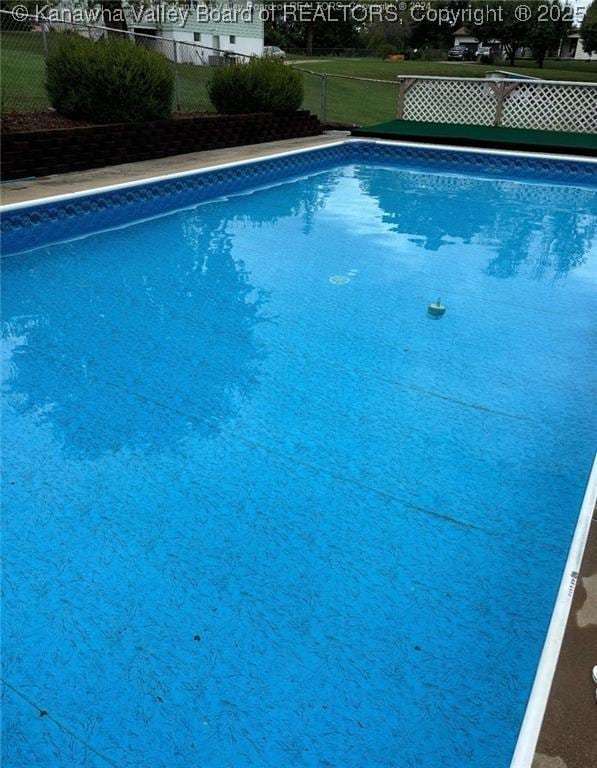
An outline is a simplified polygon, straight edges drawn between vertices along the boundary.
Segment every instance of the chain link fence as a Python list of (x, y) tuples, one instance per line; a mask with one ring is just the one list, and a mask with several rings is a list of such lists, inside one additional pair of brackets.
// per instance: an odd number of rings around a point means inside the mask
[(380, 54), (378, 50), (374, 49), (352, 48), (312, 48), (310, 52), (305, 48), (285, 48), (286, 54), (290, 56), (299, 56), (307, 59), (314, 58), (328, 57), (333, 58), (380, 58)]
[[(417, 76), (386, 80), (317, 72), (309, 69), (307, 62), (293, 61), (279, 66), (290, 66), (302, 73), (305, 93), (302, 107), (326, 122), (354, 126), (370, 125), (398, 118), (444, 123), (470, 123), (550, 130), (595, 132), (597, 128), (597, 88), (595, 84), (538, 80), (494, 81), (481, 78), (464, 78)], [(50, 107), (45, 85), (45, 61), (65, 32), (73, 32), (95, 40), (108, 36), (121, 36), (160, 53), (170, 61), (175, 77), (175, 109), (181, 112), (213, 112), (206, 87), (214, 68), (247, 61), (252, 57), (191, 42), (176, 41), (172, 38), (98, 26), (49, 21), (31, 16), (19, 21), (8, 11), (0, 11), (0, 38), (2, 81), (2, 111), (19, 113), (41, 111)], [(363, 52), (354, 49), (356, 56)]]
[(171, 38), (99, 26), (54, 21), (50, 22), (32, 16), (17, 20), (10, 11), (0, 11), (0, 48), (2, 79), (1, 84), (1, 104), (3, 112), (30, 112), (48, 109), (50, 105), (45, 86), (45, 62), (48, 55), (55, 50), (63, 33), (76, 33), (94, 40), (104, 37), (123, 37), (163, 55), (171, 62), (175, 77), (175, 108), (179, 111), (213, 111), (207, 93), (206, 86), (213, 68), (250, 60), (249, 56), (190, 42), (178, 41)]
[[(47, 56), (57, 47), (61, 35), (67, 32), (76, 33), (94, 40), (109, 36), (120, 36), (163, 54), (171, 63), (175, 77), (175, 109), (182, 112), (204, 112), (213, 111), (207, 92), (207, 85), (214, 67), (248, 61), (250, 57), (189, 42), (177, 41), (171, 38), (100, 26), (43, 20), (32, 16), (17, 21), (10, 11), (0, 11), (0, 44), (2, 73), (1, 102), (3, 112), (23, 113), (47, 110), (50, 106), (45, 86), (45, 63)], [(364, 125), (391, 119), (396, 114), (397, 86), (395, 82), (313, 72), (297, 61), (285, 63), (303, 74), (305, 95), (302, 107), (326, 121), (355, 125)], [(369, 52), (352, 49), (355, 58)]]
[(303, 73), (305, 85), (305, 107), (319, 116), (322, 121), (358, 126), (390, 120), (396, 117), (398, 93), (398, 81), (356, 77), (347, 75), (330, 74), (314, 72), (299, 66), (294, 67)]

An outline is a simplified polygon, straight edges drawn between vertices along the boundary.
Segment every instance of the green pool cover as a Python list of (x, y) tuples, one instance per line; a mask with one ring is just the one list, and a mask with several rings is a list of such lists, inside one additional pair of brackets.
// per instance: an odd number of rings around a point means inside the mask
[(456, 144), (467, 144), (473, 146), (494, 147), (508, 149), (521, 149), (529, 151), (545, 151), (578, 154), (597, 155), (597, 134), (578, 133), (510, 128), (467, 124), (454, 124), (398, 120), (394, 120), (355, 130), (351, 133), (356, 136)]

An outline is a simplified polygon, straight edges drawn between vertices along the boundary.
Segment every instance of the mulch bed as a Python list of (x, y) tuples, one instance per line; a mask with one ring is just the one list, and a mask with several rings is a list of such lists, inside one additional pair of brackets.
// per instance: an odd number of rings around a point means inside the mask
[(350, 131), (358, 127), (354, 123), (349, 123), (333, 121), (322, 121), (322, 130), (329, 130)]
[[(53, 110), (24, 113), (5, 112), (0, 119), (0, 132), (4, 134), (43, 130), (65, 129), (90, 126), (92, 123), (67, 117)], [(172, 117), (176, 119), (195, 117), (217, 117), (217, 113), (198, 112), (173, 112)]]
[(64, 116), (54, 111), (45, 111), (43, 112), (17, 113), (8, 112), (3, 114), (0, 122), (1, 132), (4, 134), (28, 131), (61, 129), (88, 126), (89, 123), (79, 120), (74, 120)]

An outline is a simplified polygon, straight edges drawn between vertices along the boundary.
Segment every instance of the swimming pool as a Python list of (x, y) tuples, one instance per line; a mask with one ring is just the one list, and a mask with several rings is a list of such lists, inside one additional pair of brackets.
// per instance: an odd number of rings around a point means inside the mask
[[(3, 219), (4, 486), (3, 755), (5, 765), (178, 767), (389, 766), (504, 768), (510, 763), (573, 535), (595, 449), (594, 347), (597, 271), (597, 190), (594, 163), (480, 152), (464, 152), (373, 142), (347, 142), (322, 149), (8, 210)], [(439, 320), (428, 315), (427, 305), (440, 297), (447, 310)]]

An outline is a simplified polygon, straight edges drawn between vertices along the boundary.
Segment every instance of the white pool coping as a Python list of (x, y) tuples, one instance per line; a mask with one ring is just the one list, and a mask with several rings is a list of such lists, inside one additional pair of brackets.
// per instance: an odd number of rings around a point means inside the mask
[(562, 578), (533, 684), (511, 763), (510, 768), (531, 768), (553, 681), (575, 590), (589, 533), (594, 509), (597, 502), (597, 454), (594, 459)]
[(154, 176), (67, 193), (28, 200), (10, 204), (0, 205), (0, 214), (29, 207), (48, 204), (130, 188), (163, 181), (189, 177), (229, 168), (264, 162), (281, 157), (321, 151), (348, 143), (369, 143), (393, 146), (400, 145), (425, 149), (448, 151), (466, 154), (496, 155), (500, 156), (587, 163), (597, 166), (597, 159), (586, 156), (494, 149), (436, 144), (421, 142), (407, 142), (372, 138), (348, 137), (337, 141), (315, 146), (299, 148), (265, 155), (206, 166), (201, 168)]
[[(531, 768), (561, 648), (590, 527), (593, 511), (597, 502), (597, 454), (593, 463), (547, 633), (510, 766), (510, 768)], [(68, 193), (24, 201), (0, 206), (0, 213), (100, 194), (167, 180), (172, 180), (265, 161), (281, 157), (319, 151), (349, 143), (371, 143), (395, 146), (399, 144), (409, 147), (475, 154), (588, 163), (597, 166), (597, 159), (585, 156), (458, 146), (372, 138), (349, 137), (318, 146), (299, 148), (231, 162), (215, 164), (196, 169), (150, 177)]]

